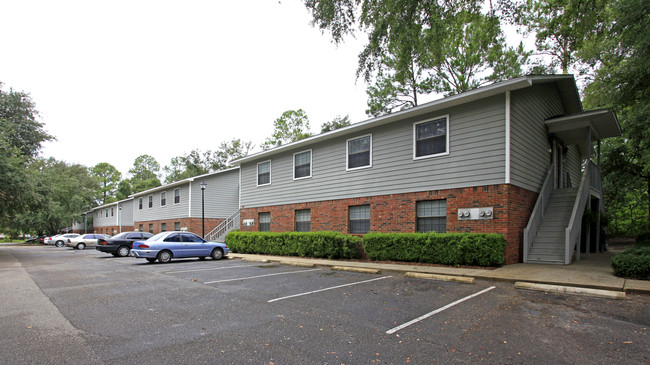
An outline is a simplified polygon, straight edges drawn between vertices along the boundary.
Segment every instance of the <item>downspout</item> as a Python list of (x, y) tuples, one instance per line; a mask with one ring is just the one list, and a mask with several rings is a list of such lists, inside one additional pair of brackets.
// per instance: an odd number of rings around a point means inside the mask
[(510, 136), (511, 132), (511, 93), (508, 89), (505, 94), (506, 99), (505, 102), (505, 184), (510, 184), (511, 180), (510, 173), (511, 163), (510, 159), (511, 155), (511, 140)]

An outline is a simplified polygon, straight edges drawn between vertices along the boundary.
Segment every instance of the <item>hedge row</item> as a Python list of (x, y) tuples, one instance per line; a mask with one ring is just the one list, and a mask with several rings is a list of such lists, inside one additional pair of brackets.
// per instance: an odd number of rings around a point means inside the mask
[[(494, 234), (445, 233), (371, 233), (363, 236), (364, 251), (372, 261), (393, 261), (416, 262), (451, 265), (496, 266), (504, 264), (504, 252), (506, 243), (502, 235)], [(340, 259), (352, 259), (361, 257), (361, 239), (336, 232), (311, 232), (307, 233), (287, 232), (280, 233), (272, 232), (248, 232), (232, 231), (226, 237), (226, 242), (233, 252), (244, 253)]]
[(612, 266), (616, 275), (620, 277), (644, 280), (650, 280), (650, 246), (638, 247), (628, 249), (621, 253), (614, 256), (611, 261)]
[(370, 233), (363, 236), (363, 240), (365, 251), (371, 260), (380, 261), (387, 260), (452, 265), (489, 266), (499, 266), (505, 262), (504, 254), (506, 243), (502, 235), (498, 234), (450, 233)]
[(305, 233), (293, 232), (246, 232), (234, 231), (227, 234), (226, 242), (231, 250), (238, 253), (260, 254), (338, 259), (354, 259), (360, 257), (360, 241), (358, 237), (350, 236), (335, 232), (309, 232)]

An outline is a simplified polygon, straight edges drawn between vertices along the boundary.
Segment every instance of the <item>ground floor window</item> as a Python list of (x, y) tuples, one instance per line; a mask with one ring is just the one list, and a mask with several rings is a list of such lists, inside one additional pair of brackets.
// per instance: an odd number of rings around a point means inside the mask
[(417, 202), (417, 232), (436, 232), (441, 233), (446, 232), (446, 200), (441, 200), (423, 201)]
[(175, 222), (174, 225), (174, 230), (176, 231), (180, 231), (181, 227), (181, 226), (180, 222)]
[(153, 230), (153, 224), (150, 223), (149, 226), (149, 233), (153, 234), (154, 233)]
[(165, 232), (167, 231), (166, 224), (167, 223), (161, 223), (161, 232)]
[(143, 224), (140, 224), (139, 227), (139, 231), (142, 232), (143, 230)]
[(359, 206), (349, 206), (349, 229), (350, 233), (357, 234), (364, 234), (370, 231), (370, 205), (363, 205)]
[(259, 213), (258, 220), (259, 218), (259, 231), (262, 232), (269, 232), (271, 231), (270, 227), (271, 223), (271, 217), (270, 212), (262, 212), (264, 213)]
[(306, 209), (302, 210), (296, 210), (295, 215), (296, 222), (295, 223), (295, 231), (300, 232), (310, 232), (311, 228), (310, 226), (311, 218), (310, 209)]

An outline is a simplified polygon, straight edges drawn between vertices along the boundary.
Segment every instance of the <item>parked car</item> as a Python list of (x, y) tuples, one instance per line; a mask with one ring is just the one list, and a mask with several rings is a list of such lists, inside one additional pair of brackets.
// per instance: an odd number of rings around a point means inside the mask
[(129, 256), (134, 242), (146, 240), (152, 237), (153, 234), (146, 232), (123, 232), (110, 238), (99, 240), (97, 246), (95, 247), (98, 251), (112, 254), (114, 256), (124, 257)]
[(39, 243), (43, 244), (44, 243), (44, 239), (48, 237), (45, 236), (34, 236), (25, 240), (26, 243)]
[(148, 262), (153, 262), (157, 260), (162, 263), (168, 263), (174, 258), (198, 257), (201, 260), (209, 256), (215, 260), (219, 260), (229, 253), (229, 248), (225, 243), (215, 242), (210, 242), (193, 233), (187, 232), (172, 231), (170, 232), (162, 232), (144, 241), (138, 241), (133, 243), (133, 247), (130, 254), (137, 258), (145, 258)]
[(57, 247), (63, 247), (67, 241), (68, 238), (72, 238), (77, 237), (80, 235), (78, 234), (71, 233), (69, 234), (62, 234), (49, 237), (48, 236), (45, 240), (45, 244), (51, 245), (55, 245)]
[(93, 247), (97, 246), (99, 239), (108, 239), (110, 236), (103, 234), (84, 234), (77, 237), (67, 239), (66, 245), (75, 249), (83, 250), (87, 247)]

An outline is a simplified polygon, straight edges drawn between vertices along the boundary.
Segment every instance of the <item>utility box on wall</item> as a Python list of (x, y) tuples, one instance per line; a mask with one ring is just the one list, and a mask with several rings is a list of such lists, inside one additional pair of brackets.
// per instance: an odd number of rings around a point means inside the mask
[(489, 219), (493, 219), (493, 207), (484, 207), (482, 208), (474, 208), (458, 209), (458, 220), (472, 220)]
[(244, 219), (242, 222), (243, 226), (253, 226), (255, 221), (254, 219)]

